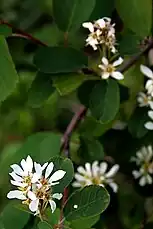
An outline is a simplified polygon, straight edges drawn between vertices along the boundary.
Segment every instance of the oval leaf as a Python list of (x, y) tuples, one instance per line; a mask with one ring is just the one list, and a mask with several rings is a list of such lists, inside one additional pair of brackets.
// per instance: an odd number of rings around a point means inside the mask
[(92, 115), (97, 119), (104, 123), (111, 121), (114, 119), (119, 109), (120, 103), (119, 87), (116, 81), (111, 79), (108, 82), (104, 81), (102, 81), (96, 84), (91, 93), (90, 98), (90, 105), (89, 105)]
[(143, 37), (149, 35), (151, 31), (152, 23), (152, 0), (127, 0), (129, 1), (121, 0), (116, 0), (116, 4), (117, 10), (124, 23), (126, 27), (130, 29), (138, 35), (142, 36)]
[(89, 18), (94, 8), (95, 4), (95, 0), (87, 0), (89, 1), (83, 0), (63, 0), (61, 4), (61, 0), (53, 0), (53, 14), (55, 21), (60, 29), (66, 32), (73, 31), (75, 31), (80, 28), (81, 24)]
[(88, 60), (87, 56), (85, 56), (83, 52), (76, 50), (72, 48), (56, 47), (42, 47), (44, 48), (40, 48), (36, 53), (34, 57), (34, 63), (38, 69), (40, 71), (46, 73), (64, 73), (77, 71), (82, 68), (88, 65)]
[[(70, 221), (75, 220), (81, 218), (94, 216), (99, 214), (103, 212), (108, 206), (110, 199), (108, 192), (104, 188), (94, 185), (90, 186), (88, 186), (84, 188), (81, 190), (76, 191), (68, 200), (64, 208), (64, 215), (66, 219), (66, 220)], [(77, 208), (74, 208), (75, 205), (77, 205)]]
[(2, 36), (0, 36), (0, 54), (1, 52), (0, 59), (0, 102), (5, 100), (7, 97), (8, 96), (12, 93), (16, 86), (16, 84), (18, 81), (18, 76), (16, 72), (15, 67), (13, 63), (12, 59), (9, 52), (7, 44), (4, 37)]

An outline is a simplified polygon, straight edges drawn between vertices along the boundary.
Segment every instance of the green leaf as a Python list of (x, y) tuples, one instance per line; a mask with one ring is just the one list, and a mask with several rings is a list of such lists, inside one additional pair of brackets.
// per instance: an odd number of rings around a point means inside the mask
[(53, 229), (53, 227), (46, 222), (39, 222), (38, 227), (38, 229)]
[(54, 163), (54, 169), (55, 171), (59, 170), (63, 170), (67, 172), (66, 173), (65, 176), (61, 179), (59, 184), (53, 187), (53, 191), (58, 193), (63, 192), (64, 188), (68, 186), (72, 180), (74, 175), (74, 171), (73, 164), (70, 159), (66, 158), (58, 157), (54, 158), (52, 158), (52, 162)]
[(79, 128), (79, 132), (81, 136), (84, 136), (88, 138), (91, 137), (98, 137), (102, 135), (108, 130), (111, 128), (113, 123), (111, 122), (104, 124), (103, 124), (92, 117), (89, 116), (84, 118), (86, 119), (80, 124)]
[(134, 113), (131, 117), (128, 124), (128, 128), (130, 133), (131, 133), (133, 137), (140, 138), (144, 137), (147, 133), (148, 131), (144, 126), (144, 125), (148, 120), (147, 110), (142, 108), (137, 108)]
[(104, 151), (103, 147), (99, 141), (90, 137), (90, 138), (81, 137), (81, 145), (79, 151), (80, 156), (86, 161), (84, 162), (88, 161), (91, 162), (89, 161), (102, 160), (104, 157)]
[(42, 106), (44, 103), (55, 90), (55, 89), (52, 84), (52, 80), (50, 75), (44, 73), (38, 72), (35, 79), (34, 80), (29, 91), (28, 98), (28, 105), (34, 108)]
[(60, 94), (61, 96), (62, 94), (62, 96), (70, 93), (77, 89), (86, 79), (86, 76), (82, 74), (72, 73), (71, 74), (57, 75), (53, 80), (53, 84), (56, 88)]
[(140, 37), (135, 34), (132, 33), (128, 31), (125, 31), (122, 35), (122, 37), (119, 43), (119, 50), (122, 56), (123, 55), (132, 55), (138, 53), (140, 50), (140, 39), (141, 41)]
[[(82, 189), (77, 191), (71, 195), (71, 196), (68, 200), (64, 208), (64, 215), (66, 219), (66, 220), (70, 221), (75, 220), (80, 218), (89, 217), (95, 216), (101, 214), (108, 206), (110, 199), (108, 192), (103, 188), (99, 186), (94, 185), (92, 186), (88, 186)], [(77, 208), (74, 208), (74, 205), (77, 205)]]
[(93, 116), (97, 119), (101, 121), (102, 123), (106, 123), (113, 120), (115, 117), (119, 109), (120, 103), (119, 87), (116, 81), (111, 79), (108, 82), (104, 81), (102, 81), (96, 84), (91, 93), (90, 98), (90, 105), (89, 107)]
[(24, 228), (24, 227), (28, 221), (29, 217), (29, 214), (25, 212), (23, 212), (15, 208), (14, 207), (12, 203), (11, 203), (7, 205), (6, 206), (2, 212), (0, 216), (0, 220), (4, 226), (5, 229), (13, 229), (11, 228), (19, 229)]
[(36, 53), (34, 57), (34, 63), (38, 69), (40, 71), (46, 73), (67, 73), (77, 71), (86, 66), (87, 66), (88, 62), (88, 59), (83, 52), (77, 50), (72, 48), (56, 47), (42, 47), (44, 48), (40, 48)]
[(152, 0), (127, 0), (129, 1), (121, 0), (116, 0), (116, 4), (117, 10), (120, 16), (124, 23), (124, 25), (138, 35), (143, 37), (149, 35), (151, 31), (152, 25)]
[(55, 20), (55, 21), (60, 29), (66, 32), (73, 31), (75, 31), (81, 27), (82, 23), (89, 19), (90, 16), (94, 8), (95, 4), (95, 0), (87, 0), (89, 1), (83, 0), (63, 0), (61, 4), (61, 0), (53, 0), (53, 16)]
[(18, 76), (16, 72), (15, 67), (13, 63), (12, 59), (9, 52), (7, 44), (4, 37), (2, 36), (0, 36), (0, 54), (1, 52), (0, 59), (0, 102), (4, 101), (13, 91), (15, 88), (18, 81)]
[(6, 25), (2, 24), (0, 26), (0, 35), (2, 35), (6, 37), (10, 36), (11, 34), (12, 36), (12, 29)]
[(112, 12), (114, 8), (114, 0), (96, 0), (95, 8), (94, 9), (91, 15), (90, 20), (96, 20), (103, 17), (111, 17)]
[(100, 217), (101, 216), (98, 215), (88, 218), (81, 219), (75, 220), (71, 222), (70, 228), (75, 229), (79, 229), (77, 228), (82, 229), (86, 229), (91, 228), (99, 219)]

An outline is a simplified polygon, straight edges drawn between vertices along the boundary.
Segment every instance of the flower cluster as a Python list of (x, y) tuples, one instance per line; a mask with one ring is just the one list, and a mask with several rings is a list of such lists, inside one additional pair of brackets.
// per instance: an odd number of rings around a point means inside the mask
[[(117, 49), (115, 47), (116, 43), (115, 28), (114, 29), (115, 24), (111, 24), (111, 19), (107, 17), (104, 17), (104, 18), (96, 20), (94, 23), (88, 22), (83, 23), (83, 27), (89, 29), (90, 32), (86, 40), (86, 45), (90, 45), (93, 49), (94, 50), (100, 50), (100, 54), (102, 57), (101, 61), (102, 63), (98, 65), (98, 66), (101, 71), (101, 78), (104, 79), (108, 79), (110, 76), (118, 80), (121, 80), (125, 77), (118, 71), (116, 71), (116, 67), (122, 64), (124, 60), (120, 57), (115, 61), (112, 64), (112, 59), (114, 59), (114, 56), (111, 57), (112, 54), (116, 54), (117, 53)], [(108, 56), (109, 58), (106, 57)]]
[(98, 20), (93, 23), (89, 22), (87, 22), (83, 23), (83, 27), (89, 29), (90, 33), (87, 39), (86, 40), (87, 45), (91, 45), (94, 50), (97, 50), (97, 46), (105, 44), (103, 45), (107, 46), (110, 49), (112, 53), (116, 53), (115, 43), (116, 44), (115, 30), (114, 28), (115, 24), (111, 24), (111, 19), (107, 17), (105, 17), (103, 18)]
[(118, 171), (119, 169), (119, 165), (114, 165), (108, 172), (108, 164), (105, 162), (100, 163), (100, 165), (98, 165), (98, 161), (94, 161), (92, 165), (90, 163), (86, 163), (85, 165), (85, 169), (84, 167), (80, 166), (77, 168), (77, 172), (75, 175), (75, 177), (76, 181), (72, 184), (74, 188), (75, 187), (82, 187), (94, 184), (97, 185), (104, 187), (107, 185), (108, 185), (112, 188), (114, 192), (117, 192), (118, 188), (118, 186), (114, 181), (114, 177)]
[[(146, 82), (145, 87), (145, 92), (139, 92), (138, 94), (137, 101), (139, 105), (139, 107), (147, 107), (151, 109), (152, 110), (148, 111), (148, 115), (153, 121), (153, 110), (152, 112), (153, 108), (153, 73), (147, 66), (141, 65), (140, 68), (141, 72), (146, 76), (149, 78)], [(153, 122), (150, 121), (145, 124), (145, 127), (150, 130), (153, 130)]]
[(56, 204), (54, 200), (52, 199), (56, 199), (60, 200), (62, 198), (62, 194), (60, 193), (53, 193), (52, 188), (52, 186), (59, 184), (59, 180), (61, 180), (64, 176), (66, 172), (62, 170), (57, 171), (52, 174), (54, 166), (53, 162), (48, 163), (48, 162), (41, 166), (41, 165), (33, 161), (29, 155), (26, 159), (27, 160), (22, 159), (20, 164), (22, 164), (20, 166), (16, 164), (10, 165), (13, 170), (9, 175), (13, 178), (10, 183), (17, 187), (17, 190), (10, 191), (7, 195), (8, 199), (13, 199), (15, 198), (23, 201), (22, 202), (22, 203), (28, 205), (30, 210), (31, 211), (36, 214), (40, 214), (44, 211), (48, 204), (49, 202), (51, 209), (52, 213), (54, 212), (56, 208)]
[(132, 173), (135, 179), (139, 179), (139, 185), (141, 186), (145, 186), (147, 184), (152, 184), (153, 182), (153, 177), (152, 179), (153, 171), (153, 151), (152, 146), (149, 145), (148, 147), (143, 147), (136, 153), (136, 157), (132, 157), (131, 160), (131, 161), (136, 163), (136, 165), (139, 169), (138, 170), (134, 170)]

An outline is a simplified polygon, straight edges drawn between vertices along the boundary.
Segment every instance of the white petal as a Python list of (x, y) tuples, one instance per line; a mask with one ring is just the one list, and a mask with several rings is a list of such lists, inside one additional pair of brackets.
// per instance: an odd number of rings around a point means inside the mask
[(88, 28), (91, 33), (94, 32), (94, 27), (92, 23), (90, 22), (86, 22), (81, 25), (85, 28)]
[(118, 166), (117, 164), (113, 166), (107, 174), (106, 172), (106, 176), (105, 174), (106, 178), (109, 178), (115, 175), (117, 174), (115, 173), (117, 173), (119, 169), (119, 164)]
[(86, 174), (86, 173), (85, 169), (81, 166), (80, 165), (77, 169), (78, 173), (80, 173), (84, 175)]
[(148, 115), (152, 120), (153, 118), (153, 111), (148, 111)]
[(110, 75), (110, 73), (106, 72), (105, 72), (101, 74), (101, 78), (104, 79), (108, 79)]
[(92, 176), (91, 165), (90, 163), (85, 163), (85, 168), (89, 177), (91, 177)]
[(72, 186), (76, 188), (82, 187), (82, 184), (78, 182), (74, 182), (73, 181)]
[(20, 182), (24, 181), (22, 180), (24, 179), (19, 176), (14, 172), (10, 173), (9, 173), (12, 178), (16, 181)]
[(52, 195), (52, 199), (53, 198), (60, 200), (61, 199), (63, 195), (60, 193), (56, 193)]
[(151, 109), (153, 109), (153, 101), (150, 101), (148, 102)]
[(139, 182), (140, 187), (141, 186), (145, 186), (147, 181), (146, 182), (146, 177), (142, 176)]
[(15, 173), (22, 176), (23, 175), (23, 171), (19, 165), (15, 164), (14, 164), (10, 166), (14, 171)]
[(100, 172), (102, 176), (106, 171), (108, 166), (109, 165), (105, 162), (102, 162), (100, 165)]
[(124, 79), (124, 75), (120, 72), (118, 71), (114, 71), (116, 72), (112, 72), (111, 75), (112, 77), (118, 80), (120, 80)]
[(42, 170), (43, 170), (47, 167), (48, 163), (47, 161), (46, 163), (44, 163), (43, 167), (42, 165)]
[(152, 177), (148, 174), (146, 177), (147, 182), (148, 184), (152, 184)]
[(37, 199), (36, 195), (31, 191), (28, 191), (28, 195), (29, 199), (33, 201)]
[(74, 176), (76, 180), (77, 180), (81, 182), (86, 180), (87, 179), (83, 176), (77, 173), (74, 175)]
[(143, 65), (140, 65), (140, 69), (143, 74), (152, 79), (153, 79), (153, 72), (147, 67)]
[(62, 170), (60, 170), (56, 171), (50, 178), (49, 181), (51, 184), (54, 180), (55, 181), (62, 179), (66, 173), (66, 172)]
[(16, 190), (12, 191), (11, 191), (7, 194), (7, 198), (11, 199), (15, 199), (16, 197), (16, 199), (25, 200), (27, 199), (25, 195), (24, 195), (22, 191)]
[(119, 57), (119, 59), (114, 62), (113, 65), (115, 67), (122, 64), (124, 60), (122, 59), (124, 58)]
[(52, 161), (47, 167), (46, 169), (45, 176), (46, 180), (48, 178), (53, 170), (54, 165)]
[(102, 63), (107, 66), (109, 63), (108, 59), (104, 57), (102, 59)]
[(31, 181), (33, 184), (37, 182), (38, 182), (38, 180), (42, 177), (38, 175), (40, 174), (34, 173), (32, 177)]
[(34, 161), (34, 166), (37, 176), (40, 177), (42, 176), (42, 170), (43, 172), (41, 165), (35, 162)]
[(149, 89), (149, 93), (151, 89), (152, 91), (153, 81), (153, 80), (147, 80), (146, 85), (145, 83), (145, 87), (148, 91)]
[(104, 28), (106, 23), (105, 23), (104, 19), (100, 19), (96, 21), (96, 25), (97, 24), (102, 28)]
[(28, 185), (25, 183), (20, 182), (12, 180), (10, 181), (12, 185), (13, 184), (15, 186), (22, 187), (26, 187)]
[(27, 170), (30, 172), (32, 172), (33, 166), (33, 162), (32, 158), (28, 155), (26, 160), (27, 166)]
[(29, 205), (29, 209), (33, 212), (34, 212), (38, 211), (39, 201), (39, 199), (38, 199), (31, 201), (31, 203)]
[(22, 159), (21, 161), (21, 165), (24, 171), (25, 169), (26, 171), (26, 166), (27, 164), (25, 160), (26, 159)]
[(151, 130), (153, 130), (153, 122), (146, 122), (148, 123), (144, 123), (146, 124), (144, 125), (146, 129)]
[(50, 206), (51, 206), (52, 214), (54, 212), (56, 208), (56, 204), (53, 200), (49, 200)]
[(132, 170), (132, 173), (135, 179), (139, 178), (141, 175), (142, 174), (138, 171), (134, 170), (133, 172)]
[(109, 183), (109, 185), (113, 190), (115, 193), (118, 191), (118, 185), (116, 183), (112, 182), (113, 183)]
[(98, 176), (99, 170), (98, 161), (94, 161), (96, 162), (93, 162), (92, 167), (92, 173), (94, 177), (97, 177)]

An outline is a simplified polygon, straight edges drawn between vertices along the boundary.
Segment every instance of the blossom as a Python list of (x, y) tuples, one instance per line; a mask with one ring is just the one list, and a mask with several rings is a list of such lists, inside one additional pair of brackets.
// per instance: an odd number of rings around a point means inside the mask
[(114, 181), (114, 177), (118, 171), (119, 169), (119, 165), (114, 165), (108, 172), (108, 164), (105, 162), (100, 163), (100, 165), (98, 165), (98, 161), (94, 161), (92, 165), (90, 163), (86, 163), (85, 166), (85, 168), (81, 166), (80, 165), (77, 169), (77, 174), (76, 172), (75, 177), (76, 181), (71, 185), (74, 187), (82, 187), (94, 184), (97, 185), (104, 187), (107, 185), (108, 185), (112, 188), (114, 192), (117, 192), (118, 188), (118, 186)]
[(24, 158), (21, 162), (22, 169), (19, 165), (15, 164), (10, 167), (14, 170), (10, 175), (14, 178), (12, 179), (16, 180), (13, 182), (11, 181), (12, 184), (18, 187), (18, 189), (13, 191), (11, 191), (7, 194), (7, 198), (12, 199), (16, 198), (24, 201), (21, 203), (28, 205), (30, 210), (36, 214), (40, 214), (44, 211), (48, 204), (49, 202), (51, 209), (51, 211), (54, 212), (56, 208), (56, 204), (54, 200), (52, 199), (56, 199), (60, 200), (62, 197), (62, 193), (53, 193), (52, 188), (52, 186), (59, 184), (60, 180), (64, 177), (66, 172), (62, 170), (58, 170), (53, 173), (54, 166), (53, 162), (48, 163), (48, 162), (41, 166), (41, 165), (35, 162), (34, 163), (29, 155), (26, 160), (25, 162)]
[(86, 45), (90, 45), (95, 50), (97, 50), (97, 46), (99, 45), (103, 45), (107, 46), (114, 54), (116, 51), (115, 45), (116, 43), (115, 30), (114, 28), (115, 24), (111, 24), (111, 19), (107, 17), (103, 17), (102, 19), (99, 19), (94, 22), (95, 23), (87, 22), (86, 22), (82, 24), (84, 28), (87, 28), (90, 32), (87, 39), (86, 40)]
[(138, 170), (131, 171), (135, 179), (138, 179), (139, 177), (139, 182), (140, 186), (145, 186), (147, 184), (152, 184), (153, 180), (151, 176), (153, 173), (153, 153), (152, 146), (149, 145), (148, 147), (143, 146), (136, 154), (136, 157), (132, 157), (131, 160), (133, 162), (135, 162), (138, 167)]
[[(149, 121), (150, 122), (146, 122), (144, 126), (145, 126), (145, 128), (149, 130), (153, 130), (153, 121)], [(153, 111), (148, 111), (148, 116), (153, 120)]]
[(148, 95), (143, 92), (139, 92), (138, 94), (137, 101), (139, 105), (139, 107), (151, 106), (150, 107), (152, 110), (153, 108), (153, 102), (151, 96)]
[(147, 91), (147, 93), (153, 97), (153, 73), (147, 66), (141, 65), (140, 68), (141, 72), (150, 79), (148, 80), (147, 81), (145, 87)]
[(122, 64), (123, 63), (123, 59), (120, 57), (119, 56), (118, 60), (114, 61), (113, 64), (110, 64), (107, 58), (103, 57), (102, 60), (102, 64), (99, 65), (99, 67), (102, 71), (101, 74), (101, 78), (104, 79), (108, 79), (111, 75), (111, 77), (116, 79), (119, 80), (125, 79), (124, 78), (123, 74), (118, 71), (116, 71), (116, 67)]

